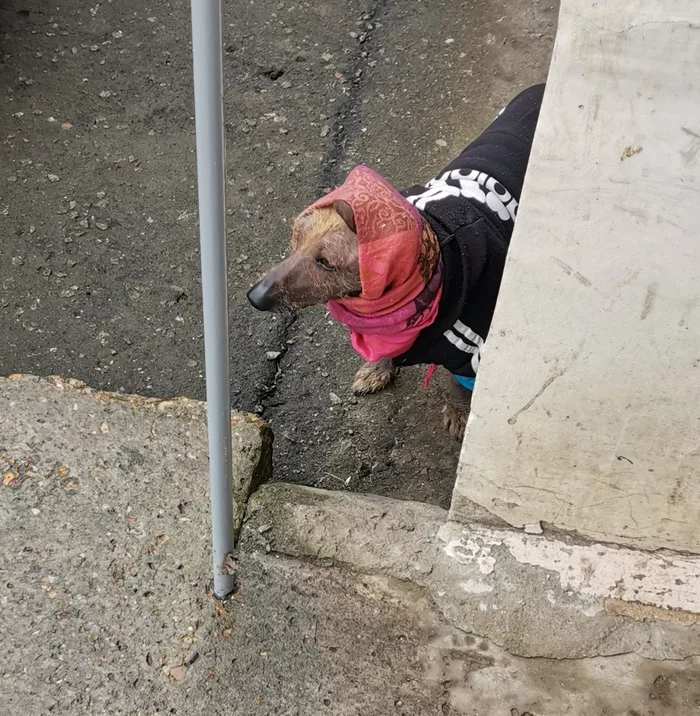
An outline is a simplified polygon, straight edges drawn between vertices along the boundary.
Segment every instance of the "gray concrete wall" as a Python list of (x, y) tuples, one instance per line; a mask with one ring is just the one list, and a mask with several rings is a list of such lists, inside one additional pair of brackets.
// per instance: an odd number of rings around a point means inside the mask
[(478, 380), (453, 499), (451, 518), (465, 521), (474, 502), (514, 526), (542, 523), (598, 539), (627, 543), (642, 547), (700, 551), (700, 194), (700, 4), (690, 1), (583, 3), (564, 0), (548, 86), (499, 303)]

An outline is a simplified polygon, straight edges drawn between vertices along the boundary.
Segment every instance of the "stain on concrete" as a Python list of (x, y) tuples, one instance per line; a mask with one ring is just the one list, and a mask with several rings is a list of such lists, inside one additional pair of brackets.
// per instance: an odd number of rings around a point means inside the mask
[(686, 134), (689, 138), (688, 144), (682, 149), (680, 153), (683, 160), (686, 165), (693, 165), (695, 162), (700, 151), (700, 134), (686, 127), (681, 127), (682, 132)]
[(638, 154), (643, 151), (643, 146), (638, 146), (634, 147), (630, 145), (624, 148), (619, 159), (623, 161), (632, 157)]
[(641, 313), (640, 318), (642, 321), (646, 319), (653, 308), (657, 295), (658, 287), (658, 283), (653, 283), (648, 286)]
[(637, 621), (646, 621), (659, 620), (674, 623), (683, 626), (690, 626), (700, 623), (700, 614), (681, 609), (662, 608), (654, 605), (614, 598), (605, 598), (604, 603), (604, 609), (611, 614), (629, 617)]
[(582, 274), (574, 269), (562, 260), (557, 257), (552, 257), (553, 262), (557, 264), (566, 274), (572, 276), (584, 286), (588, 288), (592, 286), (592, 284), (590, 280)]

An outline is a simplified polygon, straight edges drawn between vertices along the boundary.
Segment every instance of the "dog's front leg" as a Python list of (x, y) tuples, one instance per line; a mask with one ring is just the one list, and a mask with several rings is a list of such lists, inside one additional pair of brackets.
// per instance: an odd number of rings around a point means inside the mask
[(464, 387), (453, 377), (451, 381), (449, 401), (443, 409), (443, 421), (444, 425), (455, 439), (461, 439), (464, 433), (465, 428), (470, 409), (472, 396), (472, 391)]
[(383, 389), (393, 382), (397, 374), (397, 370), (391, 358), (384, 358), (374, 363), (364, 363), (355, 375), (352, 385), (352, 390), (355, 395), (366, 395), (377, 392)]

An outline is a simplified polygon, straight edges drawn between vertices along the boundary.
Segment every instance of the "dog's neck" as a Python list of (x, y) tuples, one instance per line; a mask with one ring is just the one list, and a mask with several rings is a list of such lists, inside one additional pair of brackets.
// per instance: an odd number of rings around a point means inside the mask
[(393, 296), (388, 292), (373, 300), (361, 297), (333, 300), (328, 303), (328, 309), (333, 318), (349, 328), (352, 347), (367, 361), (374, 362), (383, 358), (394, 358), (409, 350), (420, 333), (434, 322), (437, 316), (442, 290), (443, 268), (437, 238), (427, 223), (422, 221), (421, 252), (414, 264), (410, 282), (419, 288), (410, 292), (395, 291)]

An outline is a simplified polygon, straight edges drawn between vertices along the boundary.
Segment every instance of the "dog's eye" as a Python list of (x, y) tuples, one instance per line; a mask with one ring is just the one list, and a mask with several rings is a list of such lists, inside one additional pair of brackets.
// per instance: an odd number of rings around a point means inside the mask
[(322, 256), (318, 256), (316, 259), (316, 264), (325, 270), (330, 271), (336, 270), (334, 266), (330, 264), (326, 258)]

